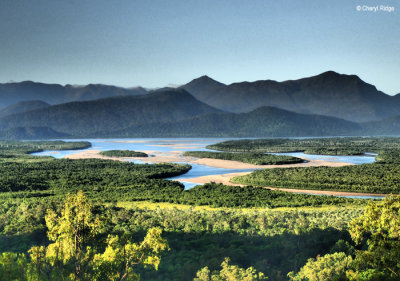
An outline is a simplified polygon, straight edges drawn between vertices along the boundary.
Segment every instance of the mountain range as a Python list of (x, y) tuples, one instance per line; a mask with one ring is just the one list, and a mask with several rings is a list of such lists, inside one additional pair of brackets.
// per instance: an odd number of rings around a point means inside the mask
[(77, 86), (67, 85), (63, 86), (58, 84), (50, 84), (38, 83), (30, 81), (23, 81), (25, 82), (13, 83), (8, 83), (0, 84), (0, 108), (2, 108), (23, 101), (39, 100), (53, 105), (63, 103), (75, 101), (86, 101), (109, 97), (132, 95), (138, 95), (148, 93), (143, 87), (128, 88), (130, 89), (106, 85), (96, 84), (91, 84), (84, 86)]
[(45, 108), (50, 106), (51, 105), (47, 103), (39, 100), (34, 100), (32, 101), (21, 101), (14, 104), (12, 104), (0, 110), (0, 117), (3, 117), (9, 115), (25, 112), (33, 110)]
[(217, 108), (231, 112), (248, 112), (262, 106), (272, 106), (300, 113), (325, 115), (358, 122), (372, 121), (400, 114), (400, 96), (390, 96), (378, 91), (376, 87), (365, 82), (355, 75), (344, 75), (329, 71), (319, 75), (302, 79), (279, 82), (270, 80), (235, 83), (227, 85), (218, 82), (206, 76), (201, 77), (181, 86), (199, 100)]
[(0, 84), (0, 104), (7, 106), (0, 111), (0, 137), (21, 139), (79, 137), (263, 137), (353, 135), (400, 134), (400, 96), (389, 96), (379, 91), (372, 85), (366, 83), (354, 75), (343, 75), (330, 71), (309, 78), (280, 82), (268, 80), (262, 81), (235, 83), (227, 86), (204, 75), (178, 88), (164, 88), (152, 91), (148, 91), (143, 88), (128, 89), (103, 85), (90, 85), (78, 87), (45, 84), (30, 82)]

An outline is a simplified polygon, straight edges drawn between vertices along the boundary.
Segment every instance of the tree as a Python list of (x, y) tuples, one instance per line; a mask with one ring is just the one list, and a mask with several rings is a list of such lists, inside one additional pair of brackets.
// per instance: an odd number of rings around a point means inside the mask
[(352, 221), (349, 225), (349, 231), (354, 241), (358, 244), (367, 246), (367, 250), (360, 250), (356, 252), (355, 266), (357, 270), (351, 274), (355, 278), (363, 280), (400, 280), (400, 196), (387, 198), (381, 203), (371, 202), (367, 207), (364, 214)]
[(6, 253), (2, 253), (0, 256), (0, 280), (18, 281), (25, 280), (24, 268), (25, 269), (26, 268), (27, 260), (24, 254), (19, 254), (7, 252)]
[(100, 233), (105, 220), (100, 217), (99, 215), (95, 216), (92, 211), (92, 206), (82, 191), (78, 191), (77, 195), (68, 195), (60, 217), (53, 210), (48, 210), (45, 218), (48, 229), (47, 236), (54, 242), (47, 247), (46, 252), (46, 258), (53, 267), (58, 267), (62, 272), (67, 267), (71, 266), (72, 272), (74, 276), (74, 280), (82, 280), (89, 272), (89, 264), (93, 257), (94, 253), (90, 244), (96, 237), (96, 235)]
[(250, 281), (267, 280), (263, 273), (259, 272), (252, 267), (245, 269), (241, 268), (236, 265), (229, 265), (230, 260), (229, 258), (225, 258), (221, 265), (222, 269), (218, 272), (213, 272), (210, 277), (210, 271), (207, 266), (203, 268), (197, 272), (196, 277), (193, 281)]
[(99, 242), (98, 235), (104, 232), (104, 227), (106, 220), (103, 216), (94, 214), (92, 205), (81, 190), (77, 195), (68, 195), (60, 215), (49, 209), (45, 217), (48, 230), (48, 238), (54, 242), (46, 246), (34, 246), (28, 251), (30, 260), (29, 264), (23, 254), (3, 253), (0, 259), (0, 276), (7, 276), (7, 279), (0, 278), (2, 280), (34, 281), (55, 280), (69, 280), (74, 281), (95, 280), (139, 280), (140, 275), (133, 273), (133, 267), (138, 264), (150, 265), (157, 269), (160, 262), (160, 253), (168, 248), (168, 243), (161, 235), (161, 229), (155, 228), (150, 229), (142, 242), (138, 244), (133, 243), (128, 240), (123, 241), (117, 236), (109, 235), (105, 249), (102, 245), (98, 246)]
[(134, 281), (139, 280), (139, 275), (133, 272), (133, 266), (138, 264), (151, 265), (157, 270), (160, 262), (160, 253), (166, 249), (168, 249), (167, 241), (161, 237), (161, 229), (154, 228), (149, 230), (142, 243), (138, 244), (132, 243), (128, 241), (122, 245), (118, 236), (109, 235), (107, 246), (103, 254), (95, 254), (93, 262), (95, 271), (95, 274), (93, 280), (130, 280)]
[(347, 280), (346, 275), (346, 271), (351, 268), (353, 261), (352, 257), (345, 254), (345, 253), (341, 252), (339, 253), (327, 254), (323, 256), (318, 256), (316, 259), (312, 258), (306, 263), (296, 275), (292, 272), (287, 275), (291, 280), (296, 281), (306, 280), (313, 281), (336, 280)]

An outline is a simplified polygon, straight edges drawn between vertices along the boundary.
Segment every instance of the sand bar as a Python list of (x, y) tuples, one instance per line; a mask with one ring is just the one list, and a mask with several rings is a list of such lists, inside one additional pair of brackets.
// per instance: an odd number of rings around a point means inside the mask
[(250, 173), (252, 172), (240, 172), (236, 173), (231, 173), (216, 175), (212, 175), (204, 176), (193, 178), (179, 179), (180, 181), (184, 181), (186, 182), (203, 184), (211, 182), (220, 183), (227, 185), (239, 186), (243, 186), (243, 185), (230, 182), (231, 178), (235, 177), (236, 176), (242, 176)]
[(198, 158), (187, 156), (183, 156), (183, 151), (171, 151), (167, 152), (151, 151), (147, 150), (142, 152), (148, 153), (152, 157), (108, 157), (99, 154), (100, 150), (87, 150), (78, 152), (65, 156), (65, 158), (74, 159), (85, 159), (92, 158), (118, 160), (122, 161), (131, 160), (139, 160), (145, 163), (162, 163), (183, 162), (204, 165), (211, 167), (229, 169), (261, 169), (280, 168), (303, 167), (312, 167), (321, 166), (338, 167), (350, 165), (354, 165), (354, 164), (342, 162), (337, 162), (322, 160), (314, 160), (305, 158), (301, 158), (306, 162), (293, 164), (275, 165), (256, 165), (237, 161), (206, 158)]
[[(284, 188), (264, 187), (273, 190), (277, 190), (295, 193), (309, 194), (320, 195), (346, 196), (365, 196), (378, 197), (389, 196), (389, 194), (366, 193), (334, 191), (318, 190), (295, 189), (289, 188)], [(231, 173), (216, 175), (212, 175), (193, 178), (179, 179), (186, 182), (203, 184), (211, 182), (220, 183), (225, 185), (238, 186), (246, 186), (242, 184), (238, 184), (230, 182), (233, 177), (246, 175), (252, 172), (241, 172), (239, 173)]]
[(354, 164), (342, 162), (337, 162), (321, 160), (314, 160), (303, 158), (301, 158), (307, 162), (293, 164), (275, 165), (256, 165), (237, 161), (217, 159), (204, 158), (200, 158), (191, 162), (194, 163), (208, 166), (213, 167), (229, 169), (262, 169), (279, 168), (302, 167), (310, 167), (323, 166), (338, 167), (350, 165), (354, 165)]
[[(264, 169), (279, 168), (302, 167), (314, 167), (321, 166), (338, 167), (350, 165), (355, 165), (350, 163), (326, 161), (324, 160), (314, 160), (303, 158), (306, 162), (294, 164), (278, 165), (256, 165), (244, 163), (236, 161), (216, 159), (187, 157), (182, 155), (182, 151), (159, 152), (157, 151), (142, 151), (150, 155), (155, 155), (152, 157), (122, 157), (111, 157), (100, 155), (98, 150), (87, 150), (64, 156), (64, 158), (73, 159), (88, 159), (92, 158), (101, 159), (105, 159), (121, 161), (138, 160), (145, 163), (160, 163), (183, 162), (199, 164), (217, 168), (234, 169)], [(182, 181), (202, 184), (212, 182), (221, 183), (226, 185), (243, 186), (240, 184), (231, 183), (230, 181), (233, 177), (245, 175), (252, 172), (239, 172), (237, 173), (231, 173), (216, 175), (211, 175), (192, 178), (185, 178), (179, 179)], [(348, 196), (375, 196), (377, 197), (388, 196), (388, 194), (364, 193), (333, 191), (319, 190), (311, 190), (284, 188), (264, 187), (273, 190), (279, 190), (288, 192), (321, 195)]]

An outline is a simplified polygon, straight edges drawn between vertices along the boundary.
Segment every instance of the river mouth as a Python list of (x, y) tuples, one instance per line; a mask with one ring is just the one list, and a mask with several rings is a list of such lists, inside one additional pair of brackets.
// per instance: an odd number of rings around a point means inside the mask
[[(197, 185), (204, 184), (190, 179), (222, 175), (234, 173), (251, 172), (258, 168), (241, 168), (230, 165), (229, 168), (215, 167), (191, 161), (186, 161), (187, 157), (182, 156), (182, 152), (191, 150), (204, 151), (211, 151), (205, 146), (228, 140), (227, 138), (176, 138), (172, 139), (166, 138), (156, 138), (154, 139), (142, 138), (137, 139), (69, 139), (63, 141), (87, 141), (91, 143), (92, 147), (81, 150), (45, 151), (31, 154), (38, 156), (51, 156), (55, 158), (72, 158), (76, 155), (86, 153), (89, 155), (97, 155), (99, 151), (112, 150), (129, 150), (140, 151), (148, 153), (150, 157), (141, 159), (137, 158), (124, 158), (124, 160), (138, 164), (147, 163), (160, 163), (153, 160), (163, 160), (160, 162), (168, 162), (184, 164), (188, 164), (192, 166), (191, 170), (182, 175), (167, 179), (179, 181), (185, 186), (185, 189), (189, 189)], [(323, 155), (305, 154), (302, 152), (292, 152), (288, 153), (273, 153), (277, 155), (285, 155), (297, 157), (316, 162), (320, 161), (332, 164), (334, 163), (351, 164), (365, 164), (375, 162), (375, 155), (349, 156), (339, 156)], [(371, 196), (345, 196), (343, 197), (370, 199)]]

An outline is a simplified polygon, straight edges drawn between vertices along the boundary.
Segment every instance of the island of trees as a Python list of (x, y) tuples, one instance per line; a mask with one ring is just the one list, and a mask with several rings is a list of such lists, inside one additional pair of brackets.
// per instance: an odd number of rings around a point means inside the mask
[(184, 156), (189, 156), (199, 158), (206, 158), (227, 160), (231, 160), (236, 161), (258, 165), (274, 165), (291, 164), (304, 162), (304, 160), (296, 157), (277, 155), (268, 154), (262, 153), (238, 153), (220, 152), (198, 151), (188, 151), (183, 153)]
[(101, 151), (100, 154), (101, 155), (112, 157), (148, 157), (147, 153), (134, 151), (128, 150), (108, 150), (106, 151)]

